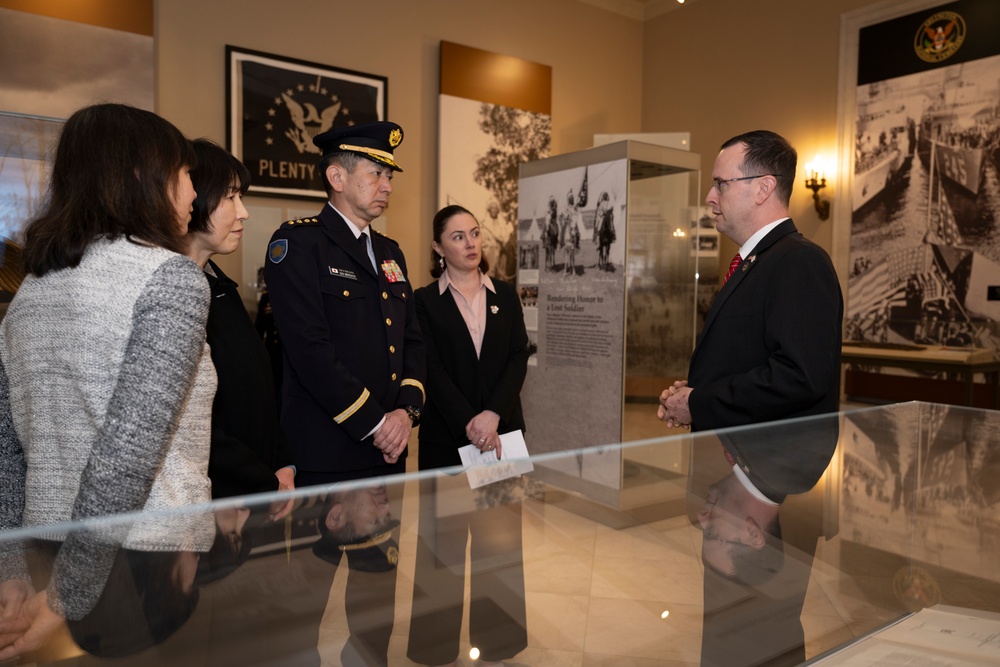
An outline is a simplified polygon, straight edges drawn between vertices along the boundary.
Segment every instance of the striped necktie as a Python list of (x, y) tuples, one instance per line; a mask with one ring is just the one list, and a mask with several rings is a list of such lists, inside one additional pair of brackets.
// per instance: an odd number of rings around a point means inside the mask
[(733, 258), (730, 263), (729, 268), (724, 278), (723, 285), (726, 283), (736, 270), (741, 263), (742, 259), (738, 252)]

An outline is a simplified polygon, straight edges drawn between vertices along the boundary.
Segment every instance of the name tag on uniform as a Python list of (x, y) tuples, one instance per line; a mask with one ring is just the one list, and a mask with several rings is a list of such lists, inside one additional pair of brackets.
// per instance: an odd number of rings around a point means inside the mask
[(402, 282), (406, 282), (405, 276), (397, 263), (393, 260), (386, 260), (381, 265), (382, 269), (389, 283)]
[(345, 269), (340, 269), (333, 267), (328, 267), (331, 275), (340, 277), (352, 280), (358, 280), (358, 279), (354, 271), (349, 270)]

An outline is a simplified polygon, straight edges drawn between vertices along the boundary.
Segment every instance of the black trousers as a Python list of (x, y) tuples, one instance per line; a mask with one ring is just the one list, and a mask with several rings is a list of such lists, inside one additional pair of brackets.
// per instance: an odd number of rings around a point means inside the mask
[(502, 488), (503, 482), (472, 490), (464, 474), (454, 476), (446, 475), (421, 480), (418, 538), (412, 611), (407, 654), (412, 661), (427, 665), (446, 664), (458, 658), (465, 585), (466, 549), (470, 542), (471, 565), (469, 634), (472, 645), (479, 649), (481, 660), (498, 661), (513, 657), (527, 646), (527, 640), (520, 498), (512, 499), (505, 493), (490, 493)]

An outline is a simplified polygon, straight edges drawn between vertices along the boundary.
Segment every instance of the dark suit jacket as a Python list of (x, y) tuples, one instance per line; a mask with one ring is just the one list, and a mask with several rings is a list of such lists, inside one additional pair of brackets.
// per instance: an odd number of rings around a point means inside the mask
[(480, 356), (477, 360), (472, 338), (450, 291), (440, 294), (437, 281), (416, 291), (417, 313), (427, 346), (427, 401), (419, 432), (419, 468), (425, 469), (461, 465), (458, 448), (470, 443), (464, 431), (468, 421), (487, 408), (500, 415), (499, 434), (525, 428), (519, 395), (525, 377), (528, 357), (528, 341), (520, 301), (512, 285), (498, 280), (492, 280), (497, 293), (487, 290), (487, 321)]
[(836, 273), (826, 252), (799, 234), (791, 220), (786, 220), (767, 234), (718, 293), (708, 313), (690, 362), (688, 381), (693, 390), (689, 399), (693, 430), (707, 430), (838, 411), (843, 302)]
[(783, 503), (788, 495), (805, 494), (813, 488), (825, 472), (837, 446), (839, 437), (839, 416), (833, 413), (823, 416), (787, 421), (758, 428), (728, 429), (717, 434), (726, 450), (758, 490), (775, 503)]
[(416, 317), (412, 286), (406, 276), (405, 257), (396, 242), (372, 230), (371, 240), (379, 270), (373, 268), (367, 252), (339, 214), (327, 204), (318, 217), (286, 222), (273, 234), (265, 264), (265, 276), (277, 328), (282, 339), (285, 358), (282, 392), (282, 424), (294, 451), (297, 466), (303, 471), (338, 474), (377, 470), (387, 465), (367, 434), (374, 429), (386, 412), (409, 405), (422, 406), (426, 356)]
[(293, 464), (292, 452), (279, 425), (274, 383), (268, 353), (244, 307), (235, 283), (212, 262), (208, 262), (215, 275), (205, 274), (212, 291), (212, 298), (206, 328), (208, 342), (218, 378), (218, 388), (213, 402), (212, 433), (208, 473), (212, 483), (212, 497), (217, 498), (274, 491), (278, 489), (278, 481), (274, 473), (279, 469)]
[[(816, 486), (834, 456), (839, 434), (839, 414), (768, 425), (763, 428), (728, 429), (716, 434), (756, 489), (773, 501), (780, 503), (779, 517), (784, 561), (774, 578), (755, 586), (738, 583), (720, 575), (708, 566), (704, 572), (704, 605), (701, 664), (707, 667), (780, 666), (801, 664), (805, 659), (805, 639), (800, 617), (810, 577), (811, 566), (819, 537), (830, 539), (836, 532), (836, 525), (829, 522), (825, 485)], [(697, 512), (703, 507), (709, 483), (733, 472), (717, 445), (706, 435), (693, 443), (688, 504), (689, 520), (698, 527)]]

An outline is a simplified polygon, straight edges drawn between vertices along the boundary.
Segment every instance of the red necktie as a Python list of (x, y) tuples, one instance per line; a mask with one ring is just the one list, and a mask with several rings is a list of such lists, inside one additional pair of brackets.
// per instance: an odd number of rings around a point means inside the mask
[(741, 263), (742, 259), (738, 252), (732, 259), (727, 272), (724, 279), (723, 285), (726, 283), (736, 270)]
[(725, 448), (723, 445), (723, 451), (725, 458), (729, 465), (735, 465), (735, 461), (729, 452)]

